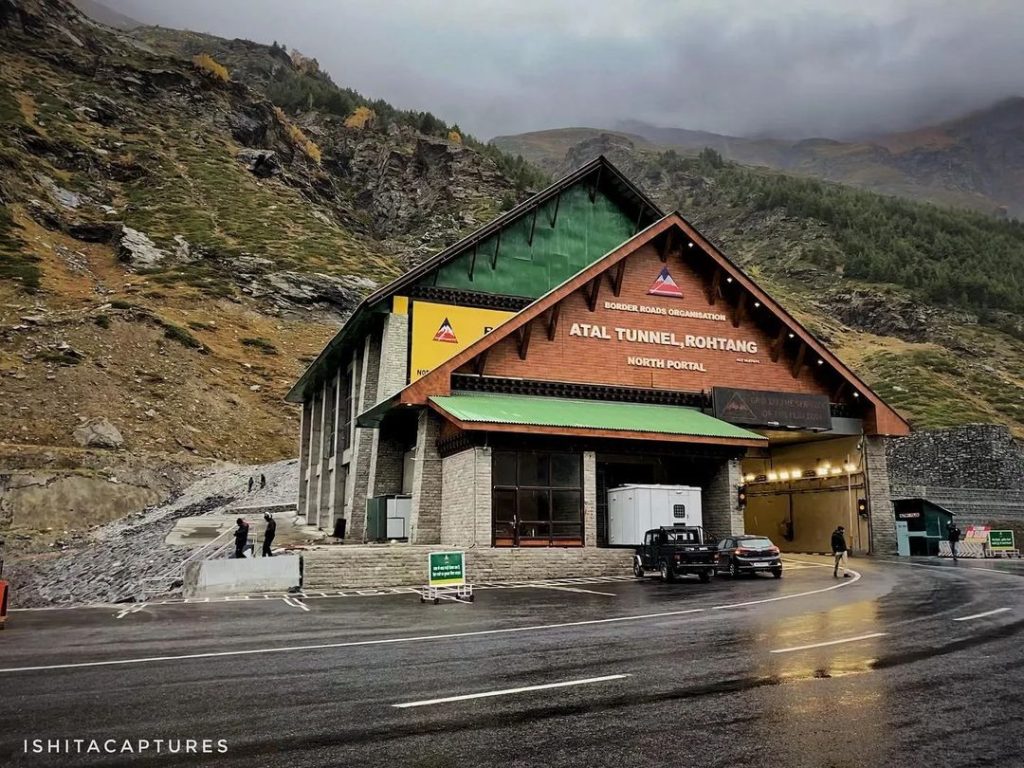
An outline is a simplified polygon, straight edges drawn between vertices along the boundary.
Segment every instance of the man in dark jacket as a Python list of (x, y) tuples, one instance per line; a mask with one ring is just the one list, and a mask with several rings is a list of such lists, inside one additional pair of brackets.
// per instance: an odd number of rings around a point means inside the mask
[(272, 517), (270, 513), (265, 513), (264, 516), (266, 523), (262, 552), (262, 557), (272, 557), (271, 546), (276, 533), (276, 522)]
[(961, 538), (961, 532), (955, 523), (951, 522), (948, 531), (948, 540), (950, 544), (953, 560), (957, 562), (958, 556), (958, 544)]
[(249, 526), (241, 517), (236, 520), (237, 527), (234, 533), (235, 547), (234, 558), (243, 558), (246, 545), (248, 541), (249, 531)]
[(838, 578), (840, 568), (842, 568), (843, 574), (843, 578), (850, 578), (851, 576), (846, 570), (846, 563), (848, 548), (845, 539), (845, 530), (840, 524), (831, 536), (831, 546), (834, 559), (834, 578)]

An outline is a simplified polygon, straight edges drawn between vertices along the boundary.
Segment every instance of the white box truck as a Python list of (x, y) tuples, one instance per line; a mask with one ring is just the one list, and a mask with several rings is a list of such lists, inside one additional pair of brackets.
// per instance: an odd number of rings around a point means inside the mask
[(608, 545), (613, 546), (637, 546), (642, 544), (646, 531), (663, 526), (682, 525), (703, 526), (700, 487), (650, 484), (643, 485), (639, 484), (618, 487), (608, 491)]

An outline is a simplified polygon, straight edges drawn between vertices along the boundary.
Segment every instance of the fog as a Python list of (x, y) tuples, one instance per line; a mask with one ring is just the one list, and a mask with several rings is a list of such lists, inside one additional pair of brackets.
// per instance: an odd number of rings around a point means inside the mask
[(754, 1), (592, 0), (383, 0), (373, 3), (340, 0), (105, 0), (105, 4), (138, 20), (268, 43), (275, 40), (316, 58), (336, 82), (403, 108), (428, 110), (482, 138), (543, 128), (580, 125), (609, 127), (624, 119), (745, 136), (844, 138), (934, 123), (1024, 92), (1024, 4), (1017, 0), (772, 0)]

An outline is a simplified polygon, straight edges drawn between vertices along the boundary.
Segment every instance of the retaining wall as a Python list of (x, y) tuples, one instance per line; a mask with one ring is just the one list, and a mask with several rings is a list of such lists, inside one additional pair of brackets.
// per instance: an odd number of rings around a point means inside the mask
[[(427, 557), (431, 551), (444, 551), (444, 546), (390, 545), (344, 545), (313, 548), (304, 551), (304, 590), (316, 590), (389, 586), (418, 586), (426, 583)], [(469, 548), (463, 550), (466, 554), (467, 581), (471, 583), (491, 581), (520, 581), (564, 577), (627, 575), (631, 573), (632, 549), (580, 548), (513, 549)]]

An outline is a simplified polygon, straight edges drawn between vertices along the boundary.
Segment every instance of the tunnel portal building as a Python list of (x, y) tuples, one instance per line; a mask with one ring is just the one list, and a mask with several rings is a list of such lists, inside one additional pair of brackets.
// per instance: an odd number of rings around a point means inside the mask
[[(845, 524), (854, 550), (895, 553), (896, 541), (883, 438), (908, 433), (908, 425), (822, 343), (679, 214), (663, 212), (604, 158), (596, 159), (368, 297), (295, 385), (287, 399), (302, 404), (299, 510), (309, 524), (330, 531), (344, 518), (349, 542), (391, 538), (447, 547), (588, 548), (609, 546), (609, 490), (636, 483), (699, 487), (704, 527), (715, 540), (742, 532), (768, 535), (787, 551), (824, 551), (835, 526)], [(381, 523), (392, 516), (397, 530)]]

